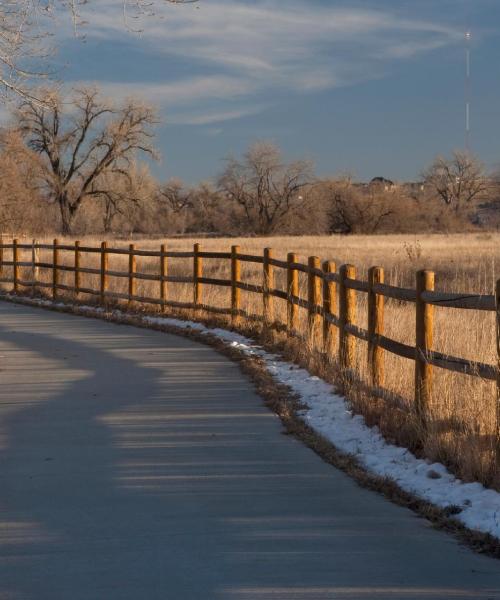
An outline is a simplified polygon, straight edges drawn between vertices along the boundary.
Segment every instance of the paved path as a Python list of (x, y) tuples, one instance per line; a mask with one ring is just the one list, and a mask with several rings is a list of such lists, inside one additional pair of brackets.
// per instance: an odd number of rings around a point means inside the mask
[(291, 437), (283, 435), (280, 421), (265, 408), (238, 367), (209, 348), (179, 337), (67, 315), (0, 303), (0, 599), (89, 600), (190, 600), (459, 599), (500, 598), (500, 562), (473, 554), (411, 513), (358, 486)]

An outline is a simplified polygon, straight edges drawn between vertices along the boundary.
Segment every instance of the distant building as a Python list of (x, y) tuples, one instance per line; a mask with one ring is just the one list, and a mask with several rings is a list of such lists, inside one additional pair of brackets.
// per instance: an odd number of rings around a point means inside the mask
[(416, 199), (422, 196), (425, 191), (425, 186), (424, 182), (408, 182), (403, 185), (404, 191), (412, 198)]
[(387, 179), (383, 177), (374, 177), (370, 182), (368, 185), (371, 187), (375, 187), (381, 189), (385, 191), (390, 191), (394, 189), (395, 187), (395, 183), (391, 180)]
[(398, 192), (409, 197), (417, 199), (423, 196), (427, 187), (423, 181), (407, 182), (395, 182), (389, 179), (382, 177), (375, 177), (369, 183), (363, 182), (352, 183), (353, 187), (365, 193), (382, 192)]

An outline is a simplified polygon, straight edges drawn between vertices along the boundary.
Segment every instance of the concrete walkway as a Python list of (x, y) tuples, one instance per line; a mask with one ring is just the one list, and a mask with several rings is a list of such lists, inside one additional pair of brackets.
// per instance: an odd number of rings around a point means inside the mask
[(476, 555), (411, 513), (358, 486), (291, 437), (282, 435), (281, 423), (263, 404), (237, 366), (206, 347), (179, 337), (0, 302), (0, 599), (75, 600), (188, 600), (461, 599), (500, 598), (500, 562)]

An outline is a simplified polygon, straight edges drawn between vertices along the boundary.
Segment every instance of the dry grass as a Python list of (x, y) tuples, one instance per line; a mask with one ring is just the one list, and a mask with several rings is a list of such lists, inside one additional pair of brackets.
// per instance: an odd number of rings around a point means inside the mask
[[(403, 410), (371, 397), (359, 387), (344, 388), (356, 410), (363, 414), (371, 424), (378, 424), (387, 437), (428, 457), (445, 463), (465, 480), (477, 480), (500, 489), (500, 479), (494, 462), (494, 442), (496, 431), (496, 388), (495, 383), (435, 369), (429, 433), (423, 438), (413, 417), (414, 363), (386, 352), (386, 387), (404, 398)], [(293, 238), (289, 237), (238, 239), (207, 239), (202, 241), (203, 251), (228, 251), (231, 245), (238, 244), (245, 253), (261, 255), (264, 247), (273, 247), (276, 258), (284, 258), (289, 251), (295, 251), (303, 263), (310, 254), (341, 263), (352, 263), (358, 267), (358, 278), (365, 279), (369, 266), (378, 265), (385, 267), (387, 283), (414, 288), (415, 271), (422, 268), (436, 270), (436, 290), (493, 294), (500, 258), (500, 234), (469, 235), (394, 236), (310, 237)], [(435, 316), (435, 350), (472, 360), (495, 364), (496, 360), (495, 314), (439, 308)], [(415, 342), (415, 317), (413, 305), (387, 300), (385, 324), (386, 336), (411, 345)], [(318, 358), (318, 347), (313, 343), (308, 345), (292, 343), (276, 331), (268, 341), (280, 345), (294, 358), (327, 377), (335, 377), (335, 356), (326, 367)], [(203, 302), (214, 306), (230, 307), (230, 289), (204, 286)], [(230, 273), (229, 261), (204, 260), (204, 276), (229, 279)], [(242, 281), (258, 284), (262, 283), (262, 265), (242, 263)], [(249, 314), (262, 314), (262, 297), (242, 291), (242, 306)], [(170, 299), (188, 302), (192, 301), (192, 286), (184, 284), (169, 284)], [(169, 275), (191, 275), (192, 259), (169, 259)], [(159, 273), (159, 259), (137, 257), (137, 271), (144, 273)], [(137, 281), (138, 295), (159, 297), (159, 283)], [(358, 369), (363, 379), (367, 379), (366, 345), (358, 341)], [(191, 250), (195, 239), (166, 240), (171, 251)], [(358, 293), (358, 325), (367, 326), (366, 296)], [(127, 256), (110, 256), (109, 270), (127, 271)], [(157, 250), (165, 240), (135, 239), (136, 248)], [(127, 293), (127, 279), (110, 278), (110, 290)], [(286, 303), (275, 298), (276, 318), (282, 322), (286, 320)], [(98, 267), (98, 255), (84, 255), (81, 266)], [(85, 275), (82, 286), (98, 288), (98, 277)], [(276, 268), (277, 288), (285, 289), (285, 272)], [(307, 334), (307, 315), (301, 309), (300, 330)], [(306, 297), (307, 283), (305, 275), (300, 274), (301, 296)], [(72, 273), (61, 273), (61, 282), (72, 285)], [(61, 253), (63, 262), (72, 265), (71, 253)], [(41, 252), (41, 262), (51, 262), (51, 253)], [(97, 246), (100, 240), (87, 237), (84, 244)], [(127, 247), (128, 241), (114, 240), (113, 247)], [(50, 280), (51, 272), (41, 272), (41, 280)], [(188, 317), (203, 318), (207, 315), (187, 312)], [(229, 325), (228, 321), (221, 317), (222, 325)], [(28, 268), (24, 276), (31, 279)], [(22, 260), (30, 260), (26, 253)]]

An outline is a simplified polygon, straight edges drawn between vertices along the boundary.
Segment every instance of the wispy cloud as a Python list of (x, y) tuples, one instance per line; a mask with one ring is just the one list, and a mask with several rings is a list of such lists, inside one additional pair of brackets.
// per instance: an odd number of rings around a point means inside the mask
[(99, 82), (106, 94), (113, 97), (120, 97), (140, 95), (151, 101), (154, 101), (161, 105), (178, 107), (199, 102), (200, 99), (209, 100), (234, 100), (245, 96), (255, 91), (255, 85), (247, 79), (235, 77), (213, 75), (215, 76), (206, 76), (185, 78), (170, 82), (154, 83), (138, 81), (130, 83), (126, 82), (103, 81)]
[[(204, 105), (210, 100), (220, 100), (223, 105), (227, 105), (250, 92), (252, 88), (247, 81), (226, 77), (200, 77), (162, 84), (137, 82), (128, 83), (100, 81), (99, 86), (103, 95), (112, 99), (121, 99), (132, 97), (143, 99), (154, 105), (166, 108), (164, 119), (166, 124), (185, 125), (209, 125), (239, 119), (243, 117), (257, 114), (267, 107), (263, 104), (240, 105), (236, 108), (214, 109), (200, 107), (200, 97), (204, 99)], [(78, 87), (93, 86), (97, 82), (89, 81), (78, 81)]]
[[(88, 43), (97, 38), (130, 47), (136, 44), (152, 56), (162, 56), (166, 64), (181, 62), (186, 66), (184, 76), (169, 76), (163, 71), (154, 82), (141, 82), (141, 75), (137, 73), (137, 83), (106, 82), (106, 89), (117, 96), (128, 95), (141, 90), (170, 114), (172, 122), (205, 125), (255, 113), (283, 95), (293, 93), (308, 93), (347, 85), (378, 76), (387, 71), (394, 61), (407, 60), (461, 40), (463, 34), (452, 27), (434, 22), (403, 17), (394, 12), (325, 6), (313, 0), (298, 0), (284, 4), (282, 0), (206, 0), (197, 5), (160, 9), (160, 13), (143, 23), (144, 31), (140, 39), (125, 30), (123, 22), (116, 18), (118, 0), (104, 0), (100, 3), (99, 14), (88, 12)], [(117, 79), (111, 72), (109, 80)]]
[(262, 111), (265, 107), (264, 105), (255, 105), (231, 110), (211, 112), (211, 111), (199, 113), (201, 114), (185, 113), (177, 113), (171, 118), (169, 118), (167, 113), (167, 123), (183, 125), (207, 125), (234, 120), (257, 114)]

